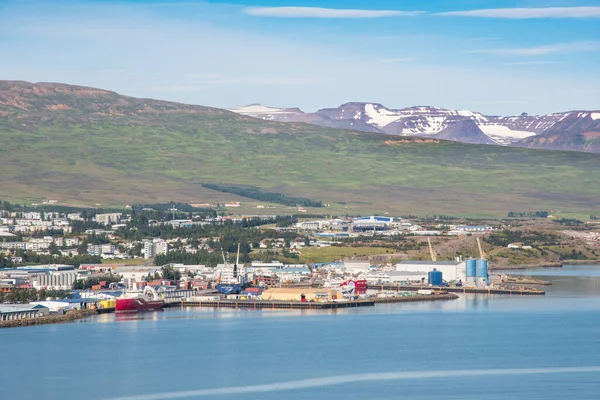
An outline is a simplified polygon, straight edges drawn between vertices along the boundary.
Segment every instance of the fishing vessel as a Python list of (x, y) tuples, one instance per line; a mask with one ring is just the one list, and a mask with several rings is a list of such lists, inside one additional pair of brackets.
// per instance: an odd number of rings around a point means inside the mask
[(148, 286), (141, 292), (134, 292), (124, 293), (123, 295), (116, 298), (115, 309), (115, 313), (132, 313), (158, 310), (163, 308), (165, 304), (164, 300), (160, 298), (152, 287)]

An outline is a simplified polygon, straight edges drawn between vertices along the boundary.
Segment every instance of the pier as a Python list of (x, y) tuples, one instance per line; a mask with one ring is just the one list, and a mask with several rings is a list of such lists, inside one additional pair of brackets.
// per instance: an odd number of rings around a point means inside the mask
[(545, 295), (545, 291), (532, 288), (521, 288), (517, 287), (513, 288), (487, 288), (465, 287), (448, 287), (426, 286), (381, 284), (383, 285), (368, 285), (368, 289), (376, 290), (403, 291), (410, 291), (427, 290), (442, 291), (456, 293), (482, 294), (523, 295)]
[(380, 297), (374, 299), (375, 304), (386, 303), (391, 303), (414, 302), (433, 301), (454, 300), (458, 298), (457, 294), (449, 293), (440, 293), (442, 294), (424, 295), (402, 296)]
[(249, 300), (209, 300), (207, 301), (178, 301), (165, 303), (166, 307), (187, 306), (220, 308), (251, 309), (334, 309), (343, 308), (364, 307), (375, 306), (375, 300), (341, 301), (337, 302), (312, 302), (290, 301)]

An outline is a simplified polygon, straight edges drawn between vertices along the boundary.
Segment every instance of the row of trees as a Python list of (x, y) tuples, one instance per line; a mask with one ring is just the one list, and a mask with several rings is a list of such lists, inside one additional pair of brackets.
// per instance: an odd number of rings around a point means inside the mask
[(321, 201), (317, 201), (306, 198), (296, 197), (291, 197), (280, 193), (270, 192), (264, 192), (255, 187), (249, 186), (220, 185), (216, 184), (202, 184), (203, 187), (222, 192), (236, 194), (240, 196), (257, 200), (290, 206), (296, 206), (298, 205), (306, 207), (323, 207), (323, 203)]
[(518, 242), (527, 242), (528, 244), (532, 244), (536, 243), (545, 246), (560, 244), (560, 238), (556, 235), (544, 232), (532, 231), (508, 230), (504, 230), (502, 231), (493, 233), (482, 238), (484, 241), (496, 246), (506, 247), (508, 244)]
[(512, 211), (508, 213), (508, 217), (511, 218), (547, 218), (550, 212), (546, 211), (522, 212), (514, 212)]
[(82, 264), (96, 264), (101, 263), (102, 260), (100, 256), (94, 256), (86, 254), (82, 254), (74, 256), (64, 256), (40, 254), (34, 253), (30, 251), (17, 250), (15, 256), (23, 258), (23, 264), (64, 264), (73, 265), (77, 268)]
[(109, 283), (116, 282), (120, 282), (122, 278), (120, 275), (107, 274), (102, 276), (86, 278), (85, 280), (81, 279), (75, 281), (72, 286), (73, 290), (80, 290), (91, 289), (94, 285), (98, 285), (101, 282), (105, 282)]
[[(209, 267), (216, 267), (219, 263), (223, 263), (222, 254), (218, 251), (210, 253), (205, 250), (201, 250), (196, 253), (190, 253), (183, 251), (173, 251), (169, 252), (165, 255), (159, 255), (155, 257), (154, 262), (157, 265), (163, 265), (172, 263), (176, 263), (192, 265), (199, 265), (197, 264), (205, 265)], [(246, 263), (251, 261), (249, 254), (240, 252), (240, 262)], [(228, 253), (227, 256), (230, 262), (235, 262), (236, 254)]]
[(116, 233), (125, 240), (141, 240), (148, 237), (159, 237), (163, 239), (167, 239), (179, 237), (192, 238), (199, 238), (220, 237), (229, 234), (239, 237), (241, 236), (249, 238), (247, 241), (252, 242), (250, 239), (272, 237), (279, 234), (272, 230), (267, 230), (247, 229), (254, 227), (293, 220), (294, 217), (280, 217), (267, 219), (255, 218), (244, 219), (238, 222), (227, 221), (202, 225), (196, 225), (189, 227), (174, 227), (170, 224), (150, 225), (148, 219), (144, 216), (137, 216), (130, 222), (126, 228), (120, 228)]

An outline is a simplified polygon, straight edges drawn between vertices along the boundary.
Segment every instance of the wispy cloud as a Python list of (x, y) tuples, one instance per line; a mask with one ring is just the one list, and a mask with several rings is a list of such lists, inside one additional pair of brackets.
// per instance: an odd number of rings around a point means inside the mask
[(526, 61), (522, 62), (508, 62), (503, 64), (506, 65), (521, 66), (536, 65), (551, 65), (560, 64), (563, 62), (557, 61)]
[(312, 7), (247, 7), (242, 10), (247, 14), (252, 16), (286, 18), (335, 18), (340, 19), (379, 18), (386, 17), (413, 16), (422, 13), (421, 11), (378, 10), (344, 9), (339, 9)]
[(417, 61), (418, 59), (414, 57), (393, 57), (389, 58), (382, 58), (375, 61), (386, 63), (405, 63)]
[(509, 48), (487, 49), (470, 50), (465, 52), (472, 54), (494, 54), (503, 55), (526, 56), (541, 56), (551, 54), (563, 53), (586, 52), (600, 51), (600, 41), (581, 41), (583, 42), (564, 43), (524, 48)]
[(594, 6), (586, 7), (557, 7), (535, 8), (512, 8), (484, 9), (464, 11), (457, 11), (438, 13), (434, 15), (450, 16), (473, 17), (493, 18), (516, 19), (556, 18), (600, 18), (600, 7)]

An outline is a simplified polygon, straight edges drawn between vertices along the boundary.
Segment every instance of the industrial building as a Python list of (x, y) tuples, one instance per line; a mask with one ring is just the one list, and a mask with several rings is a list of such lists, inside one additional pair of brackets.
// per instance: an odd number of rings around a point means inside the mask
[(295, 288), (274, 288), (266, 290), (262, 293), (262, 299), (265, 300), (292, 301), (301, 301), (303, 295), (307, 301), (330, 301), (338, 299), (343, 299), (343, 294), (337, 290), (325, 289)]
[(429, 261), (402, 261), (396, 265), (396, 272), (417, 272), (422, 274), (425, 278), (429, 272), (435, 270), (442, 272), (443, 278), (446, 281), (460, 281), (465, 282), (467, 277), (466, 272), (466, 261), (451, 262)]
[(32, 282), (32, 286), (37, 289), (46, 288), (69, 290), (73, 287), (73, 283), (79, 278), (79, 274), (74, 271), (53, 271), (49, 273), (41, 273), (30, 277), (30, 281)]
[(0, 321), (6, 321), (22, 319), (26, 319), (35, 318), (48, 315), (50, 311), (49, 308), (42, 305), (24, 304), (7, 304), (3, 305), (0, 305)]

